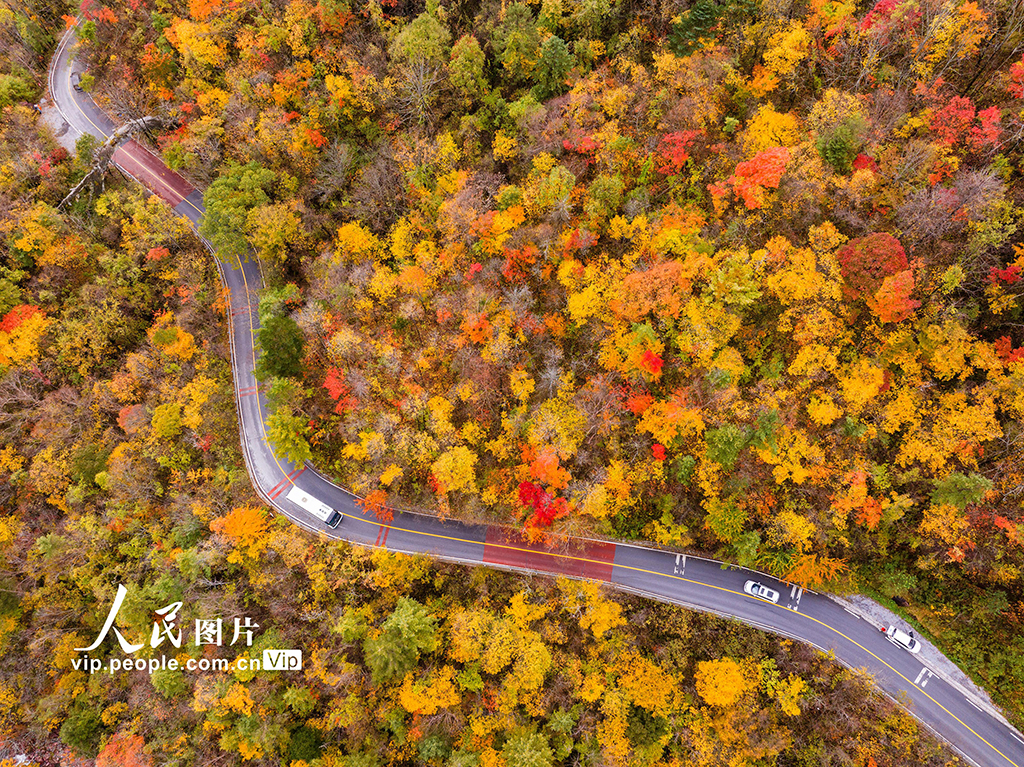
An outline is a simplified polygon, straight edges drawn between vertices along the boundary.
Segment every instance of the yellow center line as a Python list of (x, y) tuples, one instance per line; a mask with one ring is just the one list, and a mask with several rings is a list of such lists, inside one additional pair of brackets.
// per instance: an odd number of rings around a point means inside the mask
[[(110, 134), (108, 134), (93, 121), (88, 113), (78, 105), (71, 88), (69, 76), (65, 83), (67, 93), (72, 104), (77, 108), (80, 115), (105, 139), (109, 138)], [(169, 191), (175, 196), (179, 196), (179, 193), (165, 180), (161, 177), (160, 173), (151, 171), (151, 174)], [(186, 203), (202, 216), (202, 212), (196, 206), (183, 196), (181, 201)], [(131, 155), (126, 149), (125, 154)], [(142, 166), (142, 161), (137, 160)]]
[[(286, 471), (278, 458), (276, 452), (270, 444), (266, 435), (263, 409), (257, 392), (256, 401), (256, 406), (259, 417), (261, 431), (264, 442), (270, 450), (271, 456), (281, 472), (291, 485), (295, 487), (295, 482), (290, 476), (290, 472)], [(251, 345), (251, 349), (254, 371), (256, 366), (255, 343), (256, 330), (253, 321), (253, 314), (251, 310), (246, 313), (248, 319), (251, 337), (254, 339)], [(246, 292), (246, 302), (250, 301), (250, 290), (244, 265), (239, 257), (239, 266)], [(213, 257), (217, 258), (216, 252)], [(230, 320), (230, 310), (228, 314)]]
[[(546, 554), (553, 557), (586, 563), (602, 565), (614, 564), (614, 567), (639, 573), (667, 578), (708, 588), (725, 593), (751, 599), (755, 599), (745, 593), (672, 574), (664, 573), (633, 566), (610, 563), (605, 560), (598, 560), (552, 551), (539, 551), (506, 544), (492, 544), (451, 536), (389, 525), (391, 529), (428, 537), (523, 553)], [(1021, 767), (924, 690), (913, 684), (911, 680), (874, 653), (841, 631), (813, 617), (773, 603), (764, 603), (789, 614), (795, 614), (814, 622), (832, 631), (861, 649), (896, 674), (917, 691), (945, 712), (1014, 767)], [(360, 517), (354, 517), (370, 524), (374, 523)]]
[[(680, 576), (612, 562), (565, 554), (553, 550), (541, 551), (506, 544), (488, 543), (452, 536), (405, 528), (388, 523), (372, 522), (365, 518), (347, 515), (371, 525), (383, 525), (390, 529), (426, 537), (520, 553), (548, 555), (555, 558), (605, 566), (610, 564), (621, 569), (701, 586), (748, 599), (755, 599), (747, 594)], [(772, 607), (800, 616), (834, 632), (872, 657), (905, 681), (914, 689), (937, 706), (1007, 761), (1012, 767), (1021, 767), (1008, 757), (924, 690), (913, 684), (911, 680), (874, 653), (841, 631), (811, 616), (771, 603), (765, 603)], [(284, 476), (291, 484), (295, 484), (279, 461), (275, 450), (271, 447), (270, 451), (276, 464)], [(79, 107), (80, 114), (105, 138), (110, 136), (95, 124), (86, 112)], [(262, 406), (257, 397), (257, 406), (265, 443), (270, 447), (264, 428)], [(239, 260), (239, 265), (246, 291), (246, 299), (249, 300), (249, 286), (243, 263)], [(176, 195), (176, 191), (158, 173), (154, 173), (157, 179)], [(200, 215), (204, 215), (202, 211), (184, 196), (182, 200)], [(256, 333), (251, 310), (248, 314), (251, 334), (254, 338)], [(68, 95), (74, 105), (79, 106), (72, 95), (69, 78), (66, 83)], [(256, 363), (255, 344), (251, 348), (254, 368)]]

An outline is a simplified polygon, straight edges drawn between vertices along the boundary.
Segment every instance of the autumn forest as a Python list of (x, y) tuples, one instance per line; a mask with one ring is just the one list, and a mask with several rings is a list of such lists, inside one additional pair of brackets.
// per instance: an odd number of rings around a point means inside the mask
[[(948, 765), (956, 758), (859, 676), (806, 647), (729, 622), (602, 590), (597, 584), (467, 569), (315, 539), (276, 517), (255, 497), (240, 452), (222, 289), (215, 262), (184, 220), (118, 173), (60, 205), (92, 165), (98, 141), (86, 136), (70, 147), (31, 106), (46, 96), (47, 65), (60, 37), (74, 22), (82, 86), (117, 122), (156, 114), (168, 128), (138, 137), (205, 194), (203, 234), (225, 259), (261, 259), (268, 285), (259, 298), (259, 378), (270, 404), (266, 435), (284, 457), (312, 461), (384, 520), (398, 507), (519, 528), (536, 541), (553, 534), (634, 540), (729, 561), (820, 591), (866, 594), (897, 610), (985, 689), (1018, 726), (1024, 718), (1024, 7), (1012, 0), (416, 0), (80, 0), (0, 0), (0, 760), (25, 752), (40, 766), (86, 757), (98, 765), (289, 764), (295, 767), (638, 765)], [(181, 600), (185, 626), (206, 615), (251, 616), (262, 628), (253, 647), (302, 646), (307, 660), (301, 676), (271, 672), (86, 674), (70, 662), (101, 626), (118, 581), (133, 586), (120, 621), (137, 636), (149, 631), (152, 609)], [(185, 657), (236, 650), (181, 645)]]

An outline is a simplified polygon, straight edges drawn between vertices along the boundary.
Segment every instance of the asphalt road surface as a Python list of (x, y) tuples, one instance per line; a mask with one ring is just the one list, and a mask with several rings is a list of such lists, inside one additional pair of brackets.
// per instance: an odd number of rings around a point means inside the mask
[[(264, 285), (260, 267), (255, 260), (235, 264), (218, 260), (230, 297), (228, 313), (233, 371), (243, 453), (256, 491), (269, 505), (305, 529), (362, 545), (431, 556), (455, 562), (594, 579), (647, 597), (721, 615), (834, 653), (835, 658), (848, 667), (867, 670), (886, 694), (899, 700), (915, 717), (976, 764), (986, 767), (1024, 767), (1024, 739), (1018, 732), (974, 705), (962, 692), (922, 664), (916, 656), (890, 643), (875, 625), (866, 622), (826, 596), (778, 581), (770, 576), (708, 560), (618, 543), (572, 539), (530, 545), (515, 530), (442, 521), (427, 515), (396, 511), (390, 523), (364, 513), (353, 494), (329, 481), (310, 465), (296, 466), (274, 455), (265, 434), (266, 401), (255, 380), (258, 293)], [(203, 214), (202, 194), (141, 145), (131, 140), (118, 149), (113, 159), (120, 168), (163, 199), (197, 228)], [(62, 41), (50, 67), (50, 93), (73, 134), (89, 133), (104, 138), (115, 128), (111, 120), (87, 94), (72, 89), (74, 29)], [(284, 496), (293, 484), (346, 515), (333, 531)], [(758, 580), (781, 593), (777, 605), (750, 596), (742, 590), (747, 579)]]

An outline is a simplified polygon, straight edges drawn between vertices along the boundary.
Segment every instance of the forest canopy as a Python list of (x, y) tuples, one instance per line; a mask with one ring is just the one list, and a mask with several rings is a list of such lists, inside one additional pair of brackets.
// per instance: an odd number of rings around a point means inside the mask
[[(56, 206), (90, 166), (95, 142), (62, 148), (24, 104), (45, 92), (45, 56), (74, 17), (84, 86), (119, 121), (154, 113), (176, 126), (151, 139), (166, 163), (206, 190), (204, 234), (228, 258), (260, 257), (271, 283), (260, 300), (261, 383), (272, 403), (267, 432), (284, 455), (311, 459), (385, 518), (393, 506), (549, 532), (628, 538), (717, 555), (797, 583), (892, 598), (1019, 721), (1024, 712), (1024, 429), (1022, 171), (1024, 5), (1006, 0), (725, 0), (484, 2), (135, 0), (122, 4), (0, 4), (0, 110), (0, 235), (0, 548), (3, 559), (1, 716), (42, 743), (53, 732), (82, 753), (159, 753), (158, 764), (214, 752), (272, 763), (333, 748), (340, 764), (543, 764), (597, 751), (593, 737), (651, 759), (754, 760), (781, 753), (814, 765), (840, 750), (857, 765), (942, 758), (801, 733), (798, 721), (849, 678), (775, 650), (772, 672), (763, 646), (714, 653), (698, 642), (653, 639), (611, 680), (586, 667), (608, 652), (599, 633), (564, 635), (588, 607), (546, 584), (559, 615), (502, 614), (468, 615), (493, 578), (508, 597), (520, 587), (495, 575), (463, 574), (313, 543), (280, 527), (255, 505), (238, 451), (217, 272), (196, 237), (158, 201), (118, 182), (59, 211)], [(60, 637), (110, 601), (109, 582), (139, 582), (153, 600), (252, 601), (268, 625), (331, 616), (311, 685), (285, 689), (273, 679), (166, 679), (146, 685), (103, 686), (70, 671)], [(588, 592), (610, 622), (624, 608), (632, 623), (607, 640), (628, 647), (646, 609)], [(885, 747), (930, 749), (906, 719), (884, 712)], [(18, 667), (15, 656), (57, 648), (52, 674)], [(386, 605), (361, 589), (378, 580), (403, 583)], [(143, 723), (130, 726), (126, 701), (158, 700)], [(673, 691), (662, 708), (637, 703), (646, 684)], [(157, 722), (186, 721), (176, 739), (154, 743)], [(765, 741), (726, 742), (735, 728), (761, 729)], [(279, 606), (270, 575), (295, 582)], [(466, 638), (475, 632), (494, 644), (492, 661)], [(383, 641), (419, 624), (408, 647)], [(371, 699), (381, 716), (364, 720), (355, 708)], [(566, 641), (583, 661), (561, 663)], [(453, 736), (470, 721), (471, 743)]]
[[(1024, 12), (1018, 4), (991, 1), (634, 3), (620, 2), (314, 4), (296, 0), (274, 8), (196, 2), (177, 9), (87, 10), (93, 23), (80, 45), (109, 108), (124, 114), (156, 111), (181, 119), (158, 143), (168, 163), (208, 189), (207, 235), (237, 254), (246, 240), (294, 299), (268, 316), (264, 378), (275, 397), (274, 439), (290, 456), (310, 456), (386, 517), (388, 507), (415, 506), (461, 517), (515, 524), (537, 537), (551, 531), (633, 538), (707, 551), (800, 583), (913, 599), (913, 616), (969, 659), (993, 646), (1021, 648), (1022, 369), (1020, 203)], [(1016, 707), (1024, 668), (1010, 662), (976, 672)], [(968, 612), (971, 629), (951, 618)]]

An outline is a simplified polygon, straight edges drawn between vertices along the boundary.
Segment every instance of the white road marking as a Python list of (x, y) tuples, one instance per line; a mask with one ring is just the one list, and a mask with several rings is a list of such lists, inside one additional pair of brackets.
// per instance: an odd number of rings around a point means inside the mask
[(861, 619), (861, 616), (857, 613), (845, 606), (843, 606), (843, 609), (855, 618), (859, 620)]
[[(250, 453), (250, 449), (249, 440), (243, 438), (242, 443), (243, 448), (245, 452), (246, 458), (249, 465), (246, 467), (249, 473), (252, 478), (257, 491), (263, 496), (265, 497), (265, 494), (263, 493), (257, 476), (258, 472), (258, 468), (255, 461)], [(437, 555), (444, 560), (451, 561), (462, 562), (471, 566), (476, 566), (480, 564), (480, 562), (476, 560), (464, 560), (458, 557), (451, 556), (447, 555)], [(79, 111), (81, 111), (81, 107), (77, 103), (75, 100), (75, 97), (68, 85), (65, 85), (70, 102), (74, 106), (78, 107)], [(792, 636), (783, 632), (779, 632), (778, 628), (774, 628), (761, 624), (754, 623), (750, 625), (758, 626), (763, 629), (769, 631), (777, 632), (787, 636)], [(306, 529), (310, 529), (308, 525), (303, 524), (301, 521), (297, 520), (291, 515), (286, 512), (285, 513), (287, 517), (298, 523), (302, 527)], [(261, 430), (263, 433), (263, 437), (264, 443), (266, 440), (266, 435), (265, 424), (261, 416), (260, 423)], [(676, 558), (677, 567), (681, 564), (682, 567), (685, 568), (685, 556)], [(225, 272), (226, 266), (218, 261), (218, 266), (221, 271), (222, 276)], [(978, 705), (968, 698), (965, 698), (969, 703), (980, 711), (982, 710)], [(82, 132), (75, 126), (69, 122), (69, 127), (73, 129), (76, 132), (81, 134)], [(995, 749), (995, 747), (990, 744), (986, 741), (981, 736), (976, 733), (973, 734), (977, 735), (983, 742)], [(1024, 743), (1024, 741), (1011, 731), (1011, 735), (1017, 740), (1022, 743)], [(232, 356), (234, 357), (236, 353), (234, 349), (233, 337), (229, 335), (229, 339), (231, 339), (233, 348), (232, 351)], [(798, 604), (800, 597), (791, 592), (791, 597), (794, 595)], [(66, 37), (64, 42), (61, 43), (63, 48), (67, 40), (70, 40), (70, 37)], [(267, 502), (272, 506), (276, 506), (273, 502), (268, 499), (267, 498)], [(414, 554), (419, 552), (412, 550), (406, 553)], [(57, 103), (55, 98), (55, 106), (57, 106), (59, 112), (59, 103)], [(88, 115), (85, 115), (86, 119), (91, 123), (92, 121), (88, 117)], [(923, 687), (927, 682), (927, 679), (925, 679), (921, 686)], [(155, 180), (159, 181), (159, 171)], [(236, 363), (234, 359), (231, 360), (234, 366)], [(343, 493), (351, 494), (347, 491), (342, 490)], [(812, 643), (808, 642), (809, 645), (816, 646)], [(929, 672), (929, 680), (931, 677), (931, 672)], [(241, 420), (241, 413), (239, 413), (239, 417)], [(800, 589), (801, 596), (803, 589)], [(237, 388), (236, 390), (236, 399), (237, 397)], [(99, 131), (104, 135), (103, 131)], [(399, 551), (403, 551), (402, 549), (398, 549)], [(183, 202), (188, 200), (186, 198)], [(797, 608), (790, 608), (795, 610)], [(825, 649), (820, 647), (819, 647), (819, 649)], [(671, 599), (666, 601), (672, 601)], [(622, 589), (625, 590), (630, 590), (628, 589)], [(244, 428), (243, 433), (244, 435)], [(637, 592), (640, 593), (644, 592)], [(244, 275), (244, 269), (243, 272)]]
[[(979, 711), (983, 711), (979, 705), (969, 698), (964, 699)], [(1013, 734), (1012, 731), (1011, 734)]]
[[(1024, 739), (1020, 738), (1012, 729), (1010, 732), (1011, 736), (1020, 743), (1024, 744)], [(980, 711), (981, 711), (980, 707), (979, 707), (971, 701), (969, 701)]]
[(934, 675), (927, 667), (923, 667), (914, 682), (914, 684), (919, 686), (923, 689)]
[(790, 594), (790, 599), (794, 602), (786, 607), (795, 612), (799, 612), (799, 605), (803, 592), (803, 588), (794, 584), (791, 589)]

